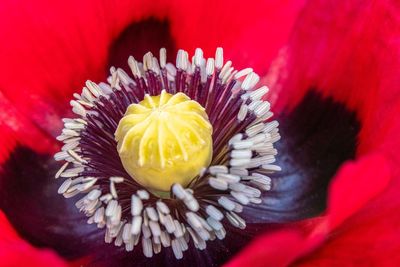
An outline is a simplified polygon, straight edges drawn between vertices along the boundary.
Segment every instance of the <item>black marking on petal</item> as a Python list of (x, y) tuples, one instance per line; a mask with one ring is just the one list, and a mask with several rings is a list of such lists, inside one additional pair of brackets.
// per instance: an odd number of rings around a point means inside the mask
[(294, 110), (289, 113), (282, 113), (277, 118), (280, 122), (280, 131), (282, 138), (276, 145), (278, 152), (276, 164), (282, 167), (282, 171), (272, 174), (273, 186), (271, 191), (265, 193), (263, 204), (245, 211), (247, 221), (251, 216), (254, 222), (287, 222), (307, 218), (320, 214), (326, 207), (328, 185), (342, 163), (347, 160), (354, 158), (357, 144), (357, 135), (360, 129), (360, 125), (355, 113), (349, 110), (344, 104), (337, 102), (331, 98), (325, 98), (312, 89)]
[(150, 51), (155, 55), (158, 55), (159, 47), (165, 47), (170, 53), (167, 54), (167, 58), (169, 62), (174, 62), (175, 58), (174, 57), (176, 50), (174, 41), (170, 32), (169, 21), (161, 21), (154, 18), (150, 18), (148, 19), (133, 23), (126, 28), (116, 39), (112, 44), (110, 48), (108, 61), (107, 72), (111, 66), (117, 66), (123, 68), (128, 73), (130, 73), (129, 66), (126, 64), (127, 58), (131, 55), (137, 59), (141, 61), (144, 54)]
[(73, 258), (80, 257), (97, 248), (104, 246), (103, 235), (96, 227), (86, 223), (87, 218), (73, 205), (79, 196), (71, 200), (60, 197), (57, 193), (57, 189), (60, 185), (62, 181), (54, 179), (54, 175), (60, 164), (54, 161), (51, 155), (39, 154), (31, 149), (18, 145), (10, 155), (9, 159), (1, 166), (0, 181), (0, 207), (6, 214), (12, 224), (21, 236), (33, 244), (40, 247), (50, 247), (54, 249), (61, 255), (68, 258)]

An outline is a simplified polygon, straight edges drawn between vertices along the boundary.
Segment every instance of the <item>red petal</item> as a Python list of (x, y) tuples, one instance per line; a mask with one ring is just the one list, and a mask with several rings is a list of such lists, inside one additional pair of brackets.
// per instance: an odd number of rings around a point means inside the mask
[[(356, 110), (363, 126), (359, 139), (358, 154), (362, 154), (378, 149), (382, 149), (391, 154), (389, 158), (398, 157), (395, 153), (390, 152), (400, 145), (393, 131), (393, 126), (399, 118), (390, 114), (397, 114), (400, 98), (400, 78), (397, 71), (400, 67), (400, 49), (398, 43), (398, 37), (400, 33), (400, 9), (393, 1), (375, 1), (364, 3), (354, 1), (348, 2), (332, 3), (325, 1), (313, 1), (307, 4), (300, 19), (296, 22), (291, 40), (287, 48), (282, 50), (282, 56), (276, 60), (276, 68), (271, 69), (270, 75), (267, 79), (275, 85), (275, 91), (280, 91), (279, 97), (275, 106), (276, 110), (294, 106), (310, 88), (315, 88), (321, 91), (326, 95), (331, 95), (351, 108)], [(272, 98), (276, 100), (277, 94)]]
[(58, 267), (67, 266), (67, 264), (60, 259), (54, 252), (48, 250), (42, 249), (37, 249), (33, 247), (20, 238), (14, 230), (3, 213), (0, 210), (0, 252), (1, 266), (8, 267), (14, 267), (27, 266), (34, 267), (51, 266)]
[(235, 258), (225, 265), (227, 267), (241, 267), (239, 266), (265, 267), (269, 266), (274, 267), (281, 267), (286, 266), (294, 259), (298, 257), (313, 247), (320, 243), (320, 239), (317, 237), (308, 240), (308, 244), (304, 241), (304, 237), (298, 232), (292, 231), (282, 231), (259, 238), (240, 253), (238, 257)]
[(39, 129), (37, 127), (33, 122), (18, 111), (11, 102), (7, 100), (0, 91), (0, 131), (1, 135), (0, 142), (0, 164), (5, 160), (6, 160), (9, 154), (17, 143), (36, 149), (39, 152), (55, 152), (57, 148), (53, 139), (45, 133)]
[(398, 74), (400, 49), (398, 43), (398, 37), (400, 33), (399, 8), (394, 1), (370, 1), (366, 2), (352, 1), (335, 2), (331, 1), (310, 1), (306, 6), (300, 18), (295, 24), (293, 33), (287, 47), (281, 51), (281, 57), (276, 60), (276, 69), (272, 69), (269, 76), (270, 82), (275, 81), (275, 89), (281, 91), (276, 107), (278, 109), (289, 106), (293, 107), (311, 87), (321, 90), (325, 95), (331, 95), (341, 102), (345, 102), (350, 108), (357, 110), (364, 123), (368, 120), (373, 124), (378, 116), (382, 119), (381, 109), (391, 100), (399, 98), (398, 92), (400, 81)]
[[(398, 194), (400, 186), (399, 181), (393, 181), (385, 192), (380, 197), (373, 201), (354, 216), (348, 220), (332, 234), (332, 238), (329, 239), (324, 246), (309, 256), (299, 261), (295, 266), (393, 266), (397, 266), (400, 262), (399, 246), (400, 234), (400, 216), (398, 212), (400, 208), (400, 204), (398, 200)], [(400, 173), (398, 171), (395, 177), (399, 177)], [(380, 180), (380, 175), (379, 178), (374, 181)]]
[(366, 207), (358, 216), (349, 220), (346, 224), (333, 234), (333, 238), (329, 240), (326, 244), (309, 256), (303, 259), (293, 266), (384, 266), (398, 266), (400, 262), (399, 246), (400, 232), (399, 226), (400, 222), (400, 217), (398, 211), (400, 207), (397, 203), (396, 209), (390, 208), (376, 209), (377, 205), (382, 206), (376, 203)]
[[(400, 204), (398, 196), (399, 185), (400, 142), (398, 136), (400, 129), (400, 121), (397, 115), (400, 110), (400, 79), (398, 73), (400, 66), (400, 47), (397, 42), (400, 31), (400, 7), (396, 1), (369, 1), (365, 2), (353, 1), (338, 2), (326, 1), (313, 1), (308, 4), (296, 25), (291, 41), (286, 49), (282, 49), (282, 57), (276, 61), (276, 66), (271, 70), (268, 80), (274, 84), (277, 91), (281, 90), (275, 108), (280, 109), (294, 106), (310, 88), (316, 88), (342, 102), (357, 112), (362, 124), (362, 129), (359, 137), (358, 156), (368, 155), (371, 166), (376, 164), (376, 169), (369, 174), (362, 169), (348, 176), (347, 181), (335, 181), (330, 199), (331, 203), (326, 223), (318, 230), (329, 233), (333, 227), (339, 227), (332, 234), (332, 240), (315, 255), (311, 257), (310, 266), (336, 265), (340, 266), (369, 265), (375, 266), (391, 262), (387, 260), (393, 258), (392, 264), (398, 265), (398, 257), (392, 254), (399, 245), (399, 232), (395, 225), (400, 222), (397, 215)], [(372, 197), (380, 192), (388, 180), (391, 172), (393, 178), (389, 188), (375, 200), (371, 201)], [(363, 181), (365, 174), (369, 177), (369, 181)], [(370, 199), (370, 204), (359, 210)], [(359, 261), (364, 258), (372, 261)], [(366, 233), (364, 236), (358, 226)]]
[(344, 165), (333, 182), (330, 187), (329, 202), (327, 213), (327, 219), (329, 223), (330, 229), (334, 229), (344, 221), (356, 212), (375, 196), (382, 192), (384, 188), (388, 185), (391, 175), (388, 162), (382, 155), (368, 155), (355, 162), (348, 163)]
[(273, 0), (246, 4), (241, 1), (176, 1), (169, 15), (171, 22), (171, 29), (176, 41), (177, 47), (188, 49), (191, 53), (197, 47), (204, 48), (207, 57), (214, 56), (216, 46), (222, 46), (225, 50), (225, 57), (233, 61), (235, 68), (251, 67), (263, 75), (266, 71), (272, 59), (277, 55), (279, 49), (287, 40), (295, 20), (303, 5), (303, 1), (294, 0), (286, 1)]

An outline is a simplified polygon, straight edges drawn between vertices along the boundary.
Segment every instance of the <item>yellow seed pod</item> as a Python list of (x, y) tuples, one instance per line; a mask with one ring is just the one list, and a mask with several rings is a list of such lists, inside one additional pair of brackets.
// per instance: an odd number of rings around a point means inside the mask
[(146, 95), (143, 101), (137, 104), (130, 104), (115, 133), (115, 138), (118, 143), (118, 150), (120, 158), (124, 167), (131, 177), (143, 186), (156, 191), (169, 191), (172, 184), (179, 183), (185, 187), (202, 169), (210, 164), (212, 156), (212, 128), (204, 108), (197, 102), (182, 93), (178, 93), (174, 95), (162, 91), (161, 95), (157, 96)]

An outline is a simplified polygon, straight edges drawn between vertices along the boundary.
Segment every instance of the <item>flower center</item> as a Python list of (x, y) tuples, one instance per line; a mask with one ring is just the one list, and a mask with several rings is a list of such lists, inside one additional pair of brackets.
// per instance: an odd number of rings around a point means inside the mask
[(137, 104), (130, 104), (124, 116), (120, 121), (114, 137), (118, 143), (118, 150), (123, 166), (133, 179), (143, 186), (151, 190), (158, 195), (156, 191), (169, 191), (174, 182), (186, 187), (194, 177), (198, 175), (202, 169), (210, 164), (212, 156), (212, 128), (204, 108), (197, 102), (182, 93), (173, 94), (166, 93), (164, 89), (161, 94), (157, 96), (146, 95), (143, 101)]
[(196, 49), (191, 63), (187, 51), (178, 50), (176, 65), (167, 62), (166, 50), (161, 48), (159, 60), (150, 53), (145, 54), (141, 63), (130, 57), (128, 62), (133, 78), (121, 69), (111, 68), (108, 83), (96, 83), (88, 81), (80, 94), (74, 94), (75, 100), (71, 101), (72, 111), (81, 118), (63, 119), (65, 127), (57, 139), (65, 143), (59, 152), (53, 156), (57, 161), (67, 161), (54, 176), (65, 179), (57, 191), (67, 198), (81, 194), (85, 194), (75, 205), (89, 217), (88, 223), (95, 223), (100, 228), (105, 228), (105, 241), (120, 246), (124, 243), (126, 251), (132, 251), (140, 242), (144, 256), (150, 257), (161, 252), (161, 248), (171, 247), (176, 258), (181, 260), (191, 241), (200, 250), (206, 249), (206, 241), (217, 239), (224, 239), (227, 231), (233, 227), (244, 229), (249, 212), (254, 212), (254, 207), (262, 204), (264, 197), (261, 192), (270, 190), (272, 185), (270, 174), (282, 169), (274, 164), (277, 151), (273, 146), (280, 138), (277, 121), (269, 121), (273, 114), (270, 110), (270, 104), (262, 98), (268, 91), (267, 86), (255, 87), (260, 80), (258, 75), (250, 68), (235, 71), (231, 61), (224, 62), (222, 48), (217, 48), (214, 58), (204, 59), (202, 49)]

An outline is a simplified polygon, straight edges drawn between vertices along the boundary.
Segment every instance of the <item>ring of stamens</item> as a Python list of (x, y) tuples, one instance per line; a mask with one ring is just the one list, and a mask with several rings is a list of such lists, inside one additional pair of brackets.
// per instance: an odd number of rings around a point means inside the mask
[[(62, 150), (54, 155), (55, 160), (65, 162), (55, 176), (65, 179), (57, 192), (67, 198), (82, 194), (82, 198), (76, 202), (76, 206), (89, 217), (88, 223), (95, 224), (100, 228), (105, 228), (105, 242), (120, 246), (124, 244), (127, 251), (132, 251), (140, 242), (145, 256), (150, 257), (160, 252), (162, 248), (171, 247), (176, 258), (181, 260), (184, 251), (188, 249), (188, 242), (193, 242), (195, 247), (201, 250), (206, 248), (206, 241), (216, 239), (225, 239), (227, 223), (241, 229), (246, 228), (246, 220), (239, 215), (247, 205), (256, 205), (263, 202), (262, 192), (271, 190), (271, 180), (268, 174), (280, 170), (279, 166), (273, 164), (277, 153), (274, 143), (280, 139), (277, 121), (269, 121), (273, 115), (268, 102), (261, 98), (269, 91), (265, 85), (254, 89), (260, 78), (249, 68), (238, 71), (234, 70), (231, 60), (224, 63), (222, 49), (218, 47), (215, 58), (204, 59), (202, 49), (196, 49), (192, 62), (189, 61), (188, 53), (182, 50), (178, 51), (176, 66), (166, 62), (166, 50), (161, 48), (159, 62), (150, 52), (144, 56), (143, 63), (139, 63), (131, 56), (128, 61), (133, 75), (132, 79), (123, 69), (112, 68), (108, 83), (97, 84), (88, 80), (81, 94), (74, 94), (75, 100), (71, 101), (72, 109), (80, 118), (63, 119), (65, 128), (57, 139), (64, 143)], [(179, 184), (173, 184), (168, 198), (162, 199), (152, 194), (145, 188), (130, 178), (124, 169), (118, 156), (117, 145), (113, 135), (128, 106), (141, 101), (145, 94), (159, 95), (163, 89), (172, 94), (182, 92), (199, 103), (205, 108), (213, 128), (213, 156), (211, 165), (196, 176), (185, 189)]]

